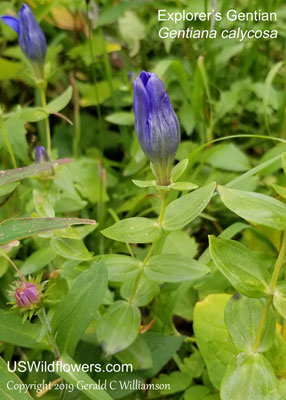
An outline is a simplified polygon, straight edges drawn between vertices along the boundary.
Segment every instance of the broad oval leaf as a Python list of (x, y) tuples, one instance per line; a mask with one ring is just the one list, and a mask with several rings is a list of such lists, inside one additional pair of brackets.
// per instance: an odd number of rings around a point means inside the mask
[(281, 398), (277, 390), (277, 381), (272, 367), (268, 360), (262, 355), (258, 353), (241, 353), (236, 358), (228, 367), (222, 382), (221, 389), (221, 400), (278, 400)]
[(122, 242), (131, 243), (149, 243), (158, 240), (161, 234), (161, 229), (157, 222), (146, 218), (140, 217), (133, 217), (135, 218), (130, 218), (120, 221), (109, 227), (100, 232), (108, 238)]
[(208, 296), (204, 299), (196, 304), (193, 317), (194, 321), (194, 329), (195, 335), (199, 349), (204, 360), (208, 371), (209, 377), (213, 385), (218, 389), (220, 389), (220, 385), (227, 366), (231, 363), (238, 351), (237, 347), (232, 343), (224, 321), (224, 312), (226, 304), (230, 297), (228, 294), (215, 294)]
[(174, 201), (166, 207), (165, 215), (163, 221), (162, 228), (169, 231), (180, 229), (189, 223), (199, 215), (207, 205), (211, 198), (216, 186), (215, 181), (213, 183), (198, 189)]
[[(253, 348), (257, 336), (259, 325), (264, 311), (266, 299), (258, 299), (250, 298), (236, 294), (231, 297), (226, 306), (225, 311), (225, 322), (233, 342), (241, 350), (251, 352)], [(261, 352), (265, 352), (272, 346), (275, 335), (275, 315), (271, 306), (271, 308), (263, 332), (257, 351)]]
[(220, 186), (218, 186), (218, 192), (225, 206), (241, 217), (253, 223), (269, 227), (280, 230), (286, 229), (286, 205), (279, 201), (269, 196), (263, 194), (238, 190)]
[(124, 255), (110, 254), (98, 256), (95, 258), (103, 261), (107, 268), (108, 274), (108, 280), (116, 282), (121, 282), (133, 278), (139, 271), (141, 267), (141, 263), (138, 259), (128, 256)]
[(123, 350), (129, 346), (136, 338), (139, 332), (141, 317), (138, 307), (125, 301), (120, 300), (112, 304), (100, 320), (97, 330), (97, 334), (98, 340), (102, 346), (106, 354), (111, 355)]
[(200, 278), (210, 272), (209, 268), (195, 260), (191, 258), (173, 254), (164, 254), (162, 255), (158, 255), (152, 256), (146, 265), (144, 269), (145, 274), (150, 278), (156, 281), (163, 282), (178, 282), (194, 280)]
[(245, 246), (238, 242), (228, 239), (219, 239), (211, 235), (209, 239), (211, 256), (215, 264), (220, 271), (228, 280), (237, 291), (248, 297), (264, 297), (269, 293), (268, 284), (270, 280), (267, 271), (262, 269), (260, 260)]
[(107, 288), (107, 272), (103, 263), (99, 262), (94, 262), (89, 269), (81, 273), (77, 279), (74, 282), (68, 294), (63, 301), (59, 303), (55, 314), (52, 320), (52, 328), (56, 335), (57, 343), (61, 352), (68, 352), (69, 354), (73, 354), (77, 344), (83, 334), (94, 316), (96, 311), (103, 301)]
[(85, 246), (83, 242), (79, 240), (66, 238), (61, 238), (56, 237), (52, 238), (50, 243), (52, 248), (55, 253), (65, 258), (70, 259), (82, 261), (89, 260), (92, 258), (92, 255)]
[(0, 245), (5, 244), (15, 240), (19, 240), (28, 237), (54, 231), (55, 230), (62, 229), (78, 224), (93, 224), (97, 223), (93, 220), (74, 218), (25, 218), (15, 219), (17, 218), (3, 221), (0, 225)]
[[(10, 372), (7, 365), (4, 360), (0, 356), (0, 394), (1, 400), (31, 400), (33, 399), (30, 395), (28, 391), (27, 392), (23, 390), (21, 391), (18, 389), (24, 387), (24, 384), (15, 373)], [(16, 385), (18, 386), (16, 389)]]

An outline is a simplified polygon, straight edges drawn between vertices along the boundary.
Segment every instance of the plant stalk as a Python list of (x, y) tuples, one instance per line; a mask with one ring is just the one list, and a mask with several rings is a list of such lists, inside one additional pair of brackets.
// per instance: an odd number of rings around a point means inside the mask
[(0, 129), (2, 132), (3, 137), (8, 151), (14, 168), (17, 168), (17, 164), (16, 161), (11, 144), (9, 138), (7, 130), (4, 123), (3, 118), (0, 110)]
[[(129, 302), (132, 303), (136, 293), (138, 287), (139, 281), (142, 275), (144, 267), (145, 267), (154, 251), (156, 242), (152, 242), (152, 243), (150, 248), (142, 263), (142, 269), (140, 273), (138, 275), (135, 282), (131, 296)], [(165, 213), (167, 196), (168, 192), (162, 191), (161, 192), (161, 200), (162, 198), (160, 213), (158, 218), (158, 222), (159, 226), (161, 226), (163, 221), (164, 215)]]
[(283, 237), (281, 245), (279, 254), (275, 265), (270, 284), (269, 289), (271, 294), (267, 298), (262, 316), (259, 325), (255, 341), (253, 347), (253, 352), (257, 352), (259, 347), (259, 346), (263, 333), (269, 310), (272, 303), (273, 298), (273, 294), (275, 290), (279, 275), (281, 268), (283, 264), (286, 252), (286, 231), (283, 232)]
[(52, 329), (44, 307), (39, 311), (38, 316), (41, 321), (42, 325), (46, 328), (49, 341), (51, 347), (56, 359), (59, 360), (60, 358), (60, 353), (57, 345), (53, 335), (52, 333)]
[[(48, 115), (45, 119), (45, 124), (46, 138), (46, 142), (47, 152), (50, 158), (51, 152), (51, 135), (50, 128), (49, 117)], [(44, 82), (40, 82), (38, 85), (40, 91), (42, 106), (45, 111), (46, 111), (47, 106), (46, 95), (46, 83)]]

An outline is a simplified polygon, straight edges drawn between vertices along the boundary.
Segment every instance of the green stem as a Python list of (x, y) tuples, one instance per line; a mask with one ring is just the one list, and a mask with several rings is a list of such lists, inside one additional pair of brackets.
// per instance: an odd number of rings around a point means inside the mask
[[(156, 242), (152, 242), (152, 243), (150, 248), (142, 263), (142, 267), (141, 271), (137, 276), (132, 292), (129, 302), (132, 303), (136, 293), (140, 279), (143, 273), (144, 268), (148, 262), (154, 250)], [(162, 200), (160, 212), (158, 219), (158, 223), (161, 227), (163, 220), (165, 212), (167, 196), (168, 192), (162, 191), (161, 194), (161, 198)]]
[(0, 255), (4, 257), (12, 266), (14, 268), (18, 275), (21, 280), (24, 281), (24, 276), (13, 261), (11, 259), (1, 248), (0, 250)]
[(285, 257), (286, 249), (286, 231), (284, 231), (283, 236), (282, 242), (280, 250), (279, 255), (276, 262), (272, 277), (270, 284), (270, 291), (273, 293), (275, 289), (279, 275)]
[[(50, 158), (51, 152), (51, 135), (50, 128), (49, 117), (48, 115), (45, 119), (46, 140), (46, 142), (47, 152), (49, 156)], [(46, 96), (46, 84), (42, 82), (41, 81), (38, 85), (40, 92), (42, 104), (43, 109), (46, 110), (47, 105)]]
[(275, 265), (270, 284), (269, 288), (271, 293), (268, 297), (266, 301), (264, 309), (259, 325), (255, 341), (253, 347), (253, 352), (257, 352), (263, 333), (269, 310), (272, 303), (273, 298), (273, 294), (275, 290), (280, 271), (283, 264), (286, 252), (286, 231), (284, 231), (283, 234), (282, 244), (281, 245), (279, 254)]
[(253, 347), (253, 352), (257, 352), (259, 346), (263, 333), (269, 310), (272, 303), (272, 295), (271, 295), (267, 298), (264, 309), (259, 325), (255, 341)]
[(74, 75), (74, 73), (71, 73), (70, 79), (73, 90), (73, 97), (74, 119), (74, 132), (73, 149), (73, 153), (75, 158), (78, 158), (80, 153), (81, 131), (80, 109), (79, 100), (79, 96), (77, 87)]
[(45, 308), (43, 307), (39, 312), (38, 314), (39, 318), (41, 321), (42, 325), (46, 328), (49, 341), (51, 347), (56, 359), (59, 360), (60, 358), (60, 353), (57, 345), (53, 335), (51, 327), (50, 322), (46, 314)]
[(4, 123), (3, 118), (0, 110), (0, 129), (2, 132), (3, 137), (8, 151), (11, 158), (12, 162), (14, 168), (17, 168), (17, 164), (16, 161), (11, 144), (9, 138), (7, 130)]

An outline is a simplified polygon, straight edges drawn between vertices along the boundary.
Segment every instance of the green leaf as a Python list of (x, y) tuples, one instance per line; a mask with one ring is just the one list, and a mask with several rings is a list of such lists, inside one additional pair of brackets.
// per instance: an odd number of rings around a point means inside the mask
[(52, 162), (36, 163), (26, 167), (0, 171), (0, 185), (3, 185), (21, 180), (25, 178), (32, 177), (41, 173), (42, 172), (50, 170), (54, 167), (64, 164), (72, 162), (72, 159), (64, 158), (65, 159), (60, 159)]
[(47, 348), (47, 346), (39, 341), (40, 333), (42, 329), (41, 325), (37, 324), (33, 324), (28, 321), (23, 322), (23, 318), (19, 316), (12, 312), (2, 309), (0, 309), (0, 341), (13, 344), (17, 346), (25, 347), (30, 348)]
[(118, 125), (129, 126), (133, 126), (134, 122), (134, 114), (130, 112), (116, 112), (118, 113), (109, 114), (109, 115), (105, 117), (105, 120), (111, 123)]
[(20, 118), (25, 122), (36, 122), (40, 121), (44, 119), (49, 115), (43, 108), (37, 107), (25, 107), (27, 108), (23, 108), (18, 111)]
[(275, 191), (282, 197), (285, 199), (286, 199), (286, 188), (282, 186), (274, 184), (272, 186)]
[(141, 334), (129, 347), (122, 351), (116, 354), (115, 356), (121, 363), (132, 364), (134, 370), (143, 370), (151, 368), (153, 367), (152, 356), (150, 350)]
[(284, 281), (282, 282), (278, 282), (278, 284), (277, 284), (274, 292), (273, 303), (275, 308), (282, 317), (286, 319), (286, 282)]
[(162, 254), (178, 254), (187, 257), (192, 258), (196, 255), (198, 250), (198, 246), (194, 238), (189, 236), (188, 232), (182, 231), (174, 231), (169, 233), (164, 243), (162, 250)]
[(138, 53), (140, 49), (140, 41), (145, 38), (146, 32), (145, 26), (141, 20), (136, 13), (128, 9), (123, 15), (118, 18), (118, 27), (120, 35), (125, 43), (127, 43), (129, 50), (129, 56), (132, 57)]
[(265, 297), (268, 293), (268, 283), (270, 279), (266, 270), (262, 269), (260, 259), (245, 246), (238, 242), (227, 239), (218, 239), (211, 235), (209, 239), (211, 256), (215, 264), (220, 271), (228, 280), (237, 291), (246, 296), (251, 297)]
[(228, 187), (218, 186), (218, 191), (225, 206), (241, 217), (253, 223), (261, 225), (280, 230), (284, 230), (286, 227), (286, 205), (279, 201), (273, 198), (263, 194), (250, 192), (227, 188)]
[(46, 108), (46, 111), (51, 114), (61, 111), (62, 109), (66, 107), (66, 106), (70, 101), (72, 97), (72, 88), (70, 85), (65, 91), (64, 93), (63, 93), (54, 100), (49, 103)]
[(193, 190), (199, 187), (197, 186), (199, 185), (194, 184), (190, 182), (177, 182), (172, 184), (171, 183), (170, 187), (172, 190), (187, 191)]
[[(266, 299), (255, 299), (242, 296), (236, 293), (228, 302), (225, 309), (225, 322), (233, 342), (241, 350), (249, 352), (253, 352), (253, 348), (257, 335), (259, 326), (265, 307)], [(267, 318), (267, 323), (264, 328), (262, 336), (257, 351), (264, 352), (268, 350), (272, 345), (275, 337), (275, 316), (272, 308), (271, 308)]]
[(176, 182), (181, 176), (185, 171), (189, 163), (189, 161), (188, 159), (184, 159), (182, 160), (172, 168), (171, 174), (171, 178), (173, 182)]
[(56, 336), (57, 343), (61, 352), (68, 352), (69, 354), (73, 354), (77, 344), (87, 328), (89, 324), (103, 300), (107, 289), (107, 272), (103, 263), (98, 262), (94, 262), (89, 269), (81, 273), (79, 276), (74, 282), (68, 294), (63, 301), (59, 303), (55, 314), (52, 320), (52, 330), (57, 333)]
[[(7, 365), (4, 360), (0, 356), (0, 394), (1, 400), (31, 400), (33, 399), (28, 392), (24, 391), (25, 390), (20, 391), (19, 388), (24, 387), (23, 383), (18, 377), (15, 373), (10, 372)], [(19, 387), (16, 389), (12, 388), (16, 385)]]
[(67, 354), (62, 354), (60, 358), (63, 364), (69, 365), (68, 372), (62, 371), (56, 373), (66, 381), (77, 387), (79, 383), (80, 385), (79, 389), (90, 399), (95, 400), (113, 400), (104, 390), (100, 389), (96, 383), (87, 373), (83, 372), (80, 366), (76, 364), (76, 362)]
[(145, 181), (139, 180), (132, 180), (133, 183), (137, 186), (142, 188), (149, 187), (156, 187), (156, 181), (154, 180), (149, 180)]
[(62, 238), (54, 238), (56, 237), (52, 238), (50, 243), (52, 248), (55, 253), (65, 258), (70, 259), (83, 261), (92, 259), (92, 255), (87, 249), (82, 241), (76, 239)]
[[(196, 304), (194, 311), (194, 331), (198, 346), (202, 356), (206, 364), (210, 380), (217, 389), (220, 389), (220, 384), (226, 369), (226, 368), (234, 358), (238, 351), (236, 347), (233, 345), (224, 322), (224, 312), (226, 304), (230, 297), (228, 294), (215, 294), (208, 296), (204, 299)], [(231, 396), (228, 400), (232, 400)]]
[(66, 228), (72, 225), (79, 224), (95, 224), (94, 220), (81, 219), (77, 218), (24, 218), (20, 219), (11, 219), (3, 221), (0, 225), (0, 244), (5, 244), (15, 240), (19, 240), (28, 237), (54, 231), (54, 230)]
[(195, 260), (194, 259), (178, 255), (165, 254), (163, 255), (158, 255), (152, 256), (146, 265), (144, 269), (145, 274), (150, 278), (156, 281), (163, 282), (178, 282), (194, 280), (200, 278), (210, 272), (209, 268)]
[[(168, 395), (175, 393), (182, 392), (191, 384), (192, 378), (188, 375), (180, 371), (174, 371), (169, 374), (160, 374), (159, 377), (155, 377), (152, 381), (153, 384), (158, 385), (159, 390), (152, 389), (149, 391), (151, 399), (155, 394), (170, 396)], [(169, 387), (166, 385), (170, 385)]]
[(118, 17), (124, 13), (126, 11), (130, 9), (138, 8), (144, 3), (142, 2), (134, 3), (134, 1), (126, 1), (128, 2), (120, 3), (116, 4), (106, 8), (101, 12), (97, 23), (99, 27), (100, 26), (107, 25), (117, 21)]
[(180, 229), (189, 223), (197, 217), (209, 203), (216, 186), (215, 182), (208, 185), (198, 189), (193, 192), (186, 195), (174, 201), (166, 207), (166, 209), (162, 227), (166, 230), (170, 231)]
[(108, 280), (116, 282), (122, 282), (130, 279), (136, 276), (141, 267), (141, 263), (138, 259), (128, 256), (124, 255), (110, 254), (95, 257), (104, 262), (107, 268), (108, 274)]
[(184, 395), (184, 400), (207, 400), (207, 394), (211, 391), (207, 387), (199, 385), (195, 385), (197, 386), (192, 386), (186, 390), (185, 394)]
[(127, 300), (131, 303), (137, 306), (144, 306), (150, 303), (153, 298), (159, 293), (160, 289), (158, 283), (150, 279), (144, 274), (143, 275), (141, 271), (133, 278), (125, 281), (121, 287), (120, 292), (121, 297)]
[(9, 80), (17, 75), (20, 70), (22, 70), (22, 65), (21, 63), (8, 60), (4, 59), (5, 58), (0, 58), (0, 80), (4, 80), (5, 81)]
[(122, 242), (131, 243), (147, 243), (152, 242), (159, 239), (161, 233), (161, 229), (157, 222), (151, 220), (146, 218), (140, 217), (133, 217), (120, 221), (109, 227), (100, 232), (108, 238)]
[(280, 398), (277, 391), (277, 381), (272, 367), (268, 360), (262, 355), (258, 353), (240, 353), (227, 369), (221, 385), (221, 400), (279, 400)]
[(102, 346), (106, 354), (110, 355), (123, 350), (129, 346), (136, 338), (139, 332), (141, 317), (138, 307), (125, 301), (120, 300), (112, 304), (100, 320), (97, 330), (97, 334), (98, 340)]
[(219, 145), (212, 149), (209, 156), (208, 156), (207, 160), (212, 166), (216, 168), (220, 168), (224, 170), (242, 172), (247, 170), (251, 168), (247, 157), (237, 146), (232, 143), (225, 144)]
[(35, 252), (25, 260), (21, 267), (21, 272), (23, 275), (27, 275), (32, 274), (39, 271), (45, 267), (47, 265), (54, 259), (56, 255), (49, 245), (40, 249)]
[(12, 182), (14, 183), (10, 183), (0, 186), (0, 196), (4, 196), (11, 193), (12, 192), (16, 189), (19, 184), (18, 182)]

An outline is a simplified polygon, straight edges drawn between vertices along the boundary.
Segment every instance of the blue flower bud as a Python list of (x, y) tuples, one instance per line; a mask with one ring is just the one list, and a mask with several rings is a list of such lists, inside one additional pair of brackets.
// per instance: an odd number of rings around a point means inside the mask
[(28, 59), (32, 61), (32, 63), (43, 65), (46, 54), (46, 48), (47, 48), (45, 36), (38, 23), (31, 9), (25, 4), (23, 4), (18, 14), (18, 19), (10, 16), (1, 16), (2, 21), (12, 28), (18, 34), (20, 47), (22, 51)]
[(135, 116), (135, 129), (138, 140), (144, 152), (150, 160), (152, 164), (159, 185), (166, 185), (170, 184), (170, 175), (175, 156), (180, 142), (180, 126), (176, 115), (173, 109), (163, 83), (156, 74), (142, 71), (133, 83), (134, 93), (133, 107)]
[(35, 151), (35, 160), (38, 164), (39, 163), (50, 161), (49, 157), (46, 150), (44, 146), (36, 146)]

